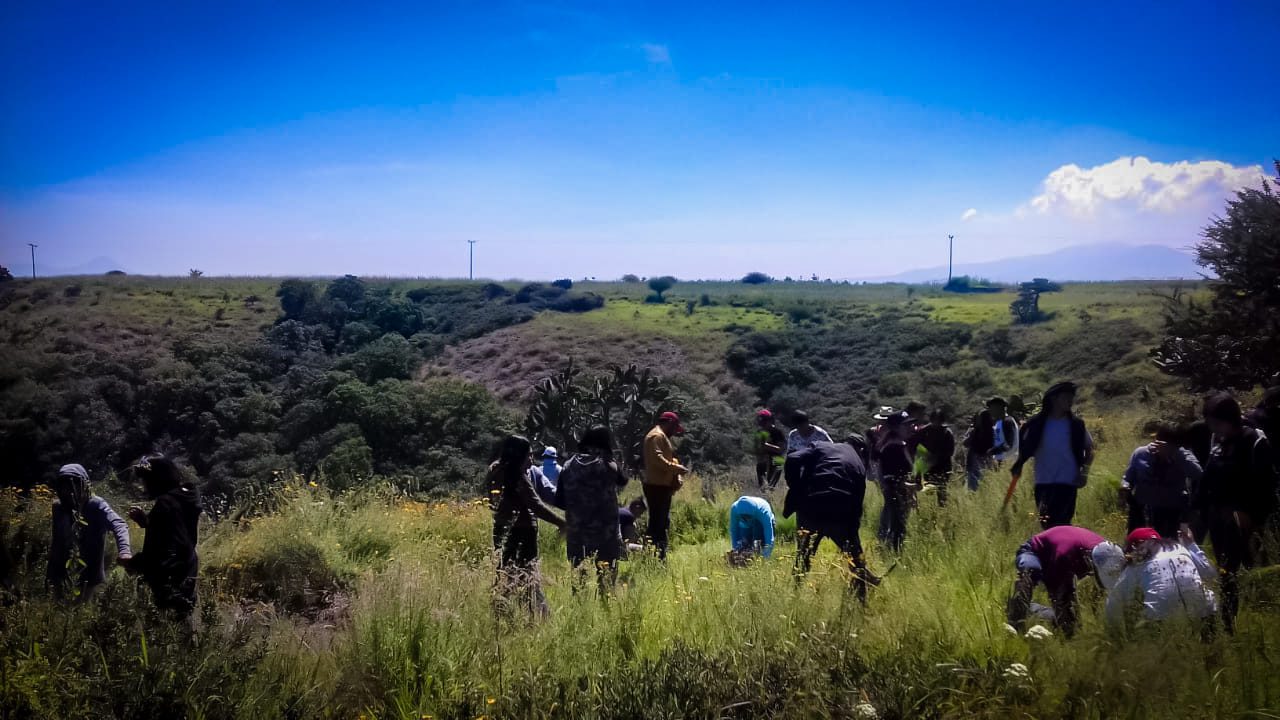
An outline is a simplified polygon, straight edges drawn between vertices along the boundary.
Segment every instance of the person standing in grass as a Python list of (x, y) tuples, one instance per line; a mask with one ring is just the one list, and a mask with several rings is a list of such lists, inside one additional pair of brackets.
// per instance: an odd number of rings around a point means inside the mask
[(987, 408), (993, 419), (993, 441), (991, 456), (994, 462), (998, 465), (1009, 459), (1014, 459), (1018, 457), (1020, 445), (1020, 429), (1018, 423), (1009, 413), (1009, 403), (1002, 397), (993, 397), (987, 401)]
[(678, 415), (674, 412), (664, 412), (656, 424), (645, 437), (643, 443), (644, 479), (642, 487), (649, 512), (648, 535), (657, 549), (659, 558), (665, 560), (669, 546), (670, 513), (673, 496), (683, 484), (683, 476), (690, 471), (676, 459), (671, 438), (685, 432)]
[(775, 488), (780, 478), (785, 460), (787, 437), (778, 426), (772, 412), (767, 409), (761, 409), (756, 416), (757, 427), (754, 437), (754, 447), (756, 463), (756, 472), (758, 487), (762, 490)]
[(902, 549), (907, 531), (907, 520), (918, 489), (913, 479), (914, 465), (909, 448), (912, 432), (906, 412), (890, 414), (877, 436), (875, 455), (879, 458), (880, 476), (880, 486), (884, 500), (879, 526), (878, 538), (896, 552)]
[(771, 557), (774, 543), (774, 514), (769, 503), (761, 497), (742, 496), (730, 506), (729, 525), (732, 552), (740, 557), (758, 554), (765, 558)]
[(541, 455), (541, 471), (543, 476), (554, 486), (558, 483), (562, 468), (558, 462), (558, 450), (553, 446), (546, 446)]
[(610, 430), (604, 426), (594, 426), (579, 439), (578, 450), (563, 468), (556, 491), (557, 505), (565, 511), (565, 535), (568, 560), (575, 570), (586, 560), (592, 560), (596, 564), (598, 580), (602, 593), (612, 586), (616, 578), (618, 561), (623, 549), (618, 509), (618, 491), (628, 483), (614, 459), (614, 448)]
[(799, 578), (810, 571), (812, 559), (824, 537), (831, 540), (847, 558), (851, 579), (851, 587), (861, 601), (866, 602), (867, 588), (879, 584), (879, 579), (868, 570), (859, 536), (866, 485), (866, 471), (862, 461), (850, 444), (817, 443), (788, 455), (784, 471), (788, 490), (784, 501), (783, 518), (796, 514), (798, 551), (795, 566), (796, 574)]
[(1076, 630), (1076, 581), (1094, 573), (1100, 585), (1107, 584), (1097, 572), (1098, 568), (1109, 576), (1117, 576), (1124, 562), (1123, 554), (1118, 547), (1112, 546), (1114, 552), (1103, 551), (1095, 555), (1094, 550), (1105, 543), (1105, 538), (1088, 529), (1071, 526), (1056, 526), (1033, 536), (1019, 548), (1015, 555), (1015, 566), (1019, 574), (1007, 606), (1007, 618), (1010, 625), (1021, 630), (1031, 611), (1031, 602), (1035, 588), (1042, 583), (1046, 587), (1052, 606), (1054, 623), (1069, 637)]
[(1129, 465), (1122, 478), (1119, 493), (1121, 504), (1129, 509), (1129, 532), (1144, 527), (1152, 527), (1163, 537), (1171, 539), (1176, 537), (1181, 523), (1188, 521), (1191, 488), (1198, 487), (1202, 473), (1201, 467), (1191, 452), (1181, 446), (1182, 433), (1171, 425), (1163, 424), (1156, 429), (1153, 441), (1137, 448), (1132, 454)]
[(1197, 504), (1208, 527), (1208, 533), (1218, 564), (1222, 571), (1222, 613), (1226, 629), (1232, 632), (1238, 607), (1238, 572), (1254, 565), (1265, 525), (1277, 506), (1277, 476), (1271, 445), (1265, 433), (1244, 424), (1241, 408), (1231, 395), (1223, 393), (1209, 398), (1204, 405), (1204, 417), (1212, 432), (1213, 444), (1201, 484)]
[(125, 566), (132, 558), (130, 536), (127, 524), (102, 497), (92, 494), (88, 472), (80, 464), (67, 464), (60, 468), (53, 488), (57, 497), (52, 506), (51, 538), (46, 577), (54, 596), (61, 599), (69, 594), (77, 601), (87, 601), (105, 581), (105, 537), (109, 532), (114, 538), (120, 563)]
[(1218, 609), (1214, 593), (1205, 585), (1214, 581), (1218, 574), (1196, 543), (1189, 528), (1182, 529), (1177, 540), (1162, 537), (1154, 528), (1137, 528), (1128, 535), (1126, 547), (1127, 563), (1118, 580), (1110, 586), (1105, 605), (1105, 612), (1108, 623), (1114, 626), (1122, 625), (1131, 612), (1145, 622), (1156, 622), (1178, 617), (1205, 622), (1211, 628), (1212, 619)]
[(494, 522), (493, 539), (495, 551), (499, 556), (498, 582), (501, 593), (506, 596), (514, 596), (534, 613), (544, 616), (550, 613), (540, 587), (538, 563), (538, 518), (563, 529), (565, 522), (540, 499), (529, 471), (532, 463), (530, 442), (522, 436), (512, 435), (504, 439), (499, 459), (490, 466), (486, 479)]
[(803, 449), (814, 443), (821, 442), (828, 443), (832, 442), (828, 433), (822, 428), (811, 423), (808, 414), (802, 411), (795, 411), (792, 416), (792, 423), (793, 429), (788, 433), (786, 449), (787, 454)]
[(128, 511), (129, 518), (146, 530), (143, 549), (124, 565), (128, 571), (139, 574), (151, 589), (156, 606), (182, 620), (188, 620), (196, 605), (199, 562), (197, 551), (199, 517), (203, 510), (198, 492), (183, 480), (181, 471), (172, 460), (162, 455), (147, 455), (132, 467), (147, 494), (154, 502), (149, 513), (136, 505)]
[(977, 492), (983, 472), (994, 466), (993, 453), (995, 446), (995, 420), (990, 410), (984, 409), (975, 416), (964, 438), (963, 444), (966, 450), (966, 470), (968, 489)]
[(948, 417), (944, 409), (935, 409), (930, 415), (929, 423), (916, 433), (918, 458), (923, 459), (924, 471), (924, 482), (935, 488), (939, 507), (945, 506), (948, 499), (948, 488), (951, 477), (956, 446), (955, 434), (946, 423)]
[(1034, 494), (1042, 528), (1048, 528), (1060, 525), (1070, 525), (1074, 517), (1078, 492), (1087, 482), (1089, 469), (1094, 457), (1093, 441), (1082, 419), (1073, 414), (1072, 410), (1078, 387), (1069, 381), (1052, 385), (1045, 393), (1042, 411), (1027, 422), (1016, 462), (1012, 465), (1011, 472), (1014, 477), (1020, 476), (1023, 468), (1031, 459), (1035, 459), (1035, 479)]

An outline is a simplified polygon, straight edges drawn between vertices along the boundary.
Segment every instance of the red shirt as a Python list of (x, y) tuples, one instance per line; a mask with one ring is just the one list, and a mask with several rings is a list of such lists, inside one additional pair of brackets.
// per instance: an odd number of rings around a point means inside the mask
[(1032, 537), (1029, 543), (1031, 549), (1040, 561), (1045, 585), (1051, 592), (1064, 589), (1076, 578), (1083, 578), (1091, 572), (1091, 552), (1096, 546), (1105, 541), (1103, 537), (1087, 529), (1073, 526), (1056, 526)]

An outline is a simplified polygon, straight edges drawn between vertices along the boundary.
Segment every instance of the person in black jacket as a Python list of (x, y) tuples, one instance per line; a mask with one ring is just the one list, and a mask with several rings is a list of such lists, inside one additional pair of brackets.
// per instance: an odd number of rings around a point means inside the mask
[(1072, 409), (1077, 390), (1075, 383), (1063, 382), (1052, 386), (1045, 392), (1042, 411), (1029, 419), (1022, 431), (1018, 458), (1010, 470), (1014, 477), (1019, 477), (1025, 464), (1035, 457), (1035, 482), (1034, 493), (1041, 525), (1046, 529), (1060, 525), (1071, 525), (1074, 515), (1078, 490), (1087, 483), (1088, 472), (1094, 456), (1092, 439), (1082, 419), (1073, 414)]
[(1213, 433), (1213, 445), (1205, 467), (1196, 502), (1206, 523), (1217, 562), (1222, 572), (1222, 610), (1225, 627), (1231, 632), (1238, 607), (1238, 572), (1243, 567), (1251, 567), (1255, 560), (1255, 544), (1261, 544), (1261, 533), (1277, 504), (1277, 475), (1270, 443), (1264, 432), (1244, 424), (1241, 408), (1233, 397), (1225, 393), (1207, 398), (1203, 415)]
[(197, 491), (183, 482), (180, 472), (172, 460), (161, 455), (150, 455), (140, 459), (133, 469), (142, 482), (146, 494), (155, 501), (149, 513), (136, 506), (129, 508), (128, 516), (146, 531), (142, 552), (135, 554), (125, 567), (131, 572), (139, 574), (151, 589), (156, 606), (180, 619), (188, 619), (195, 607), (197, 591), (198, 559), (196, 547), (198, 539), (198, 520), (202, 509)]
[(866, 485), (866, 471), (862, 459), (850, 444), (820, 442), (787, 455), (784, 471), (788, 490), (784, 501), (783, 518), (796, 513), (798, 552), (795, 565), (797, 578), (809, 571), (812, 558), (823, 538), (831, 539), (847, 557), (851, 574), (851, 586), (861, 601), (865, 602), (868, 585), (876, 585), (880, 580), (867, 570), (859, 535)]

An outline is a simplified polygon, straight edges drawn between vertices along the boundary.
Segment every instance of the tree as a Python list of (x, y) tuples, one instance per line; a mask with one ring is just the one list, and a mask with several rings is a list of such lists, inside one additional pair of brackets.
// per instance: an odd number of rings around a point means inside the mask
[(742, 278), (741, 282), (745, 284), (751, 284), (755, 285), (772, 283), (775, 279), (762, 272), (750, 272)]
[(561, 288), (565, 290), (571, 289), (573, 285), (573, 280), (566, 278), (562, 279), (557, 279), (551, 283), (552, 286)]
[(317, 291), (314, 283), (298, 279), (290, 279), (282, 282), (276, 293), (280, 301), (281, 307), (286, 319), (300, 319), (308, 307), (314, 304), (317, 297)]
[(194, 279), (200, 277), (204, 274), (202, 270), (192, 268), (189, 271), (189, 277)]
[(662, 295), (677, 283), (677, 279), (670, 276), (652, 277), (648, 282), (648, 286), (654, 293), (656, 297), (656, 302), (661, 303), (666, 301)]
[(10, 281), (14, 279), (13, 275), (7, 267), (0, 265), (0, 282), (6, 281)]
[(641, 279), (637, 275), (631, 274), (626, 274), (622, 276), (621, 281), (625, 283), (640, 283)]
[(1272, 183), (1280, 183), (1280, 161), (1276, 162), (1277, 179), (1263, 181), (1260, 188), (1243, 188), (1227, 203), (1225, 217), (1214, 217), (1201, 233), (1201, 242), (1196, 246), (1197, 263), (1217, 277), (1209, 282), (1208, 302), (1178, 288), (1165, 296), (1165, 338), (1152, 353), (1153, 360), (1163, 371), (1185, 378), (1195, 390), (1232, 388), (1247, 389), (1257, 384), (1274, 382), (1280, 370), (1280, 271), (1280, 197)]

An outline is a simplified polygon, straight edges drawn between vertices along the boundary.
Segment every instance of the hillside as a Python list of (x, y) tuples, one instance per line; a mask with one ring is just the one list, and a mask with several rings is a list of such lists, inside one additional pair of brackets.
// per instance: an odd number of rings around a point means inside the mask
[[(1081, 282), (1107, 282), (1141, 280), (1200, 279), (1204, 270), (1196, 264), (1193, 255), (1164, 245), (1133, 245), (1099, 244), (1069, 247), (1054, 252), (975, 263), (960, 262), (954, 266), (954, 276), (966, 275), (1001, 283), (1015, 283), (1036, 277), (1050, 277), (1060, 281)], [(946, 283), (948, 269), (945, 264), (906, 272), (882, 280), (910, 283)]]
[[(811, 575), (793, 578), (795, 519), (780, 520), (774, 560), (733, 571), (724, 564), (728, 505), (755, 484), (743, 442), (756, 407), (802, 407), (834, 434), (864, 428), (877, 405), (917, 399), (967, 415), (991, 392), (1035, 399), (1047, 383), (1067, 376), (1083, 383), (1082, 410), (1100, 452), (1079, 505), (1079, 522), (1119, 539), (1126, 523), (1114, 490), (1147, 420), (1190, 414), (1196, 401), (1146, 359), (1161, 325), (1151, 283), (1071, 285), (1042, 299), (1046, 323), (1012, 326), (1008, 294), (961, 296), (901, 285), (681, 283), (663, 304), (647, 304), (634, 284), (581, 284), (566, 292), (533, 285), (374, 280), (81, 279), (17, 283), (1, 288), (0, 425), (7, 485), (31, 485), (67, 459), (92, 458), (96, 489), (120, 509), (137, 500), (137, 490), (111, 474), (153, 442), (180, 457), (218, 501), (202, 527), (200, 634), (193, 640), (159, 618), (118, 567), (95, 604), (70, 608), (49, 602), (41, 584), (50, 499), (47, 489), (0, 492), (0, 654), (5, 658), (0, 710), (18, 717), (74, 716), (251, 718), (872, 717), (1238, 717), (1280, 708), (1280, 681), (1272, 669), (1280, 601), (1274, 569), (1249, 573), (1237, 633), (1201, 640), (1199, 629), (1174, 625), (1118, 634), (1102, 624), (1099, 590), (1082, 581), (1083, 631), (1073, 640), (1024, 638), (1003, 628), (1014, 550), (1038, 527), (1026, 485), (1006, 511), (1000, 508), (1008, 477), (989, 472), (977, 494), (955, 490), (946, 508), (923, 494), (900, 555), (873, 538), (881, 495), (868, 491), (861, 533), (872, 569), (888, 576), (864, 608), (849, 594), (837, 553), (825, 545)], [(673, 554), (665, 565), (645, 553), (624, 561), (615, 595), (604, 602), (567, 565), (563, 540), (548, 530), (538, 538), (551, 617), (539, 622), (495, 612), (490, 518), (477, 484), (495, 435), (520, 428), (531, 385), (573, 358), (586, 378), (630, 362), (654, 368), (690, 422), (679, 452), (697, 471), (675, 500)]]

